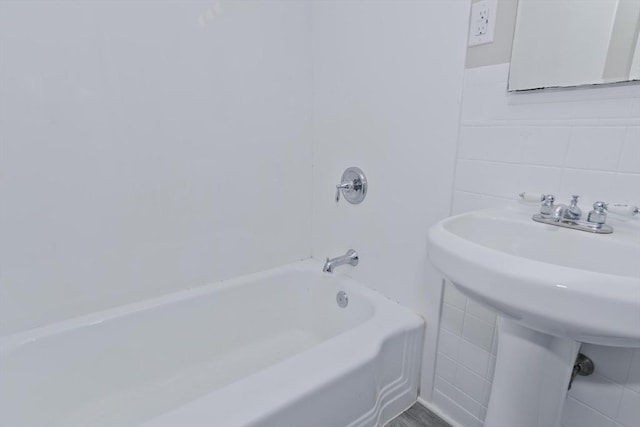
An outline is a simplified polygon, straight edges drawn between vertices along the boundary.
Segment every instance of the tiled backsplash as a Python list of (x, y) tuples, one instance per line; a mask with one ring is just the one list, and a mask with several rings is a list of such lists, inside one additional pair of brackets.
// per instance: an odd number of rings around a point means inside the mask
[[(519, 192), (531, 191), (555, 194), (560, 202), (568, 202), (570, 194), (582, 194), (581, 206), (588, 209), (594, 200), (640, 204), (640, 85), (606, 86), (509, 94), (505, 91), (508, 74), (508, 64), (466, 70), (452, 210), (453, 214), (508, 203), (516, 199)], [(445, 288), (439, 341), (433, 402), (444, 412), (464, 427), (481, 426), (485, 416), (495, 361), (495, 314), (460, 294), (448, 283)], [(637, 427), (640, 416), (640, 350), (584, 345), (581, 351), (591, 357), (596, 365), (596, 374), (576, 380), (567, 400), (562, 421), (563, 427)]]

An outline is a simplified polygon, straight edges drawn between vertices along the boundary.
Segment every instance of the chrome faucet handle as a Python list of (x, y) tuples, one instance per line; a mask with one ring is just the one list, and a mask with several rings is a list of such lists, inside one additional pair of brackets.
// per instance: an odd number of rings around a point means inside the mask
[(350, 181), (346, 181), (336, 185), (336, 191), (335, 202), (339, 202), (340, 198), (341, 190), (346, 190), (348, 191), (354, 188), (355, 183), (353, 181), (349, 182)]
[(542, 203), (540, 207), (540, 213), (544, 215), (550, 215), (552, 212), (555, 206), (554, 204), (555, 200), (555, 196), (551, 194), (547, 194), (542, 196)]
[(607, 204), (601, 201), (598, 201), (593, 204), (593, 210), (589, 212), (587, 218), (587, 222), (597, 224), (605, 224), (606, 218), (608, 212), (607, 208)]

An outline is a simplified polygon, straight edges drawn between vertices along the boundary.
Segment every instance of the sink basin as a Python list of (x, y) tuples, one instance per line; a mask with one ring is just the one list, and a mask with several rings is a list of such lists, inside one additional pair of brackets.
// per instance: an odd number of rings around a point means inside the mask
[(428, 236), (429, 257), (437, 269), (464, 293), (492, 307), (500, 313), (538, 331), (583, 342), (611, 346), (640, 347), (640, 226), (616, 226), (613, 235), (595, 234), (538, 223), (531, 220), (532, 210), (518, 206), (497, 210), (475, 211), (445, 219), (430, 229)]
[(428, 254), (434, 266), (459, 289), (468, 296), (498, 311), (498, 340), (496, 364), (484, 427), (546, 427), (559, 426), (568, 385), (581, 343), (640, 348), (640, 225), (637, 220), (614, 225), (614, 234), (595, 234), (534, 222), (531, 218), (536, 209), (515, 205), (509, 208), (471, 212), (445, 219), (430, 228), (428, 235)]

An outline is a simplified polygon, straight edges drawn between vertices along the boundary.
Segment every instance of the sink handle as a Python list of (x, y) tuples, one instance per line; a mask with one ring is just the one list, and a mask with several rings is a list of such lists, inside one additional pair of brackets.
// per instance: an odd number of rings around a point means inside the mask
[(542, 196), (542, 203), (540, 207), (540, 214), (545, 215), (551, 215), (555, 207), (554, 203), (555, 201), (555, 196), (551, 194), (547, 194)]
[(593, 204), (593, 210), (589, 212), (587, 218), (587, 222), (597, 224), (604, 224), (606, 220), (607, 212), (608, 214), (607, 208), (607, 204), (601, 201), (598, 201)]
[(538, 203), (543, 201), (545, 197), (545, 195), (540, 193), (534, 192), (522, 192), (520, 193), (519, 194), (520, 198), (525, 202), (534, 203)]
[(606, 209), (611, 213), (627, 217), (634, 217), (640, 214), (640, 207), (636, 206), (625, 203), (608, 203)]

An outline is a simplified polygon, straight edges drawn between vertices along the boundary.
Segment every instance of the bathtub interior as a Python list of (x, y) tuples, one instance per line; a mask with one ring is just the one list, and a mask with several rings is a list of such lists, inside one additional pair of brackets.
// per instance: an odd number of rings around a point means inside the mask
[(79, 319), (76, 325), (54, 334), (39, 334), (38, 330), (0, 340), (0, 425), (40, 425), (72, 427), (78, 425), (134, 425), (160, 413), (168, 411), (310, 348), (357, 326), (373, 316), (374, 308), (366, 298), (352, 297), (347, 309), (338, 307), (335, 298), (341, 285), (323, 275), (310, 276), (309, 272), (294, 272), (242, 282), (230, 281), (191, 297), (87, 324)]

